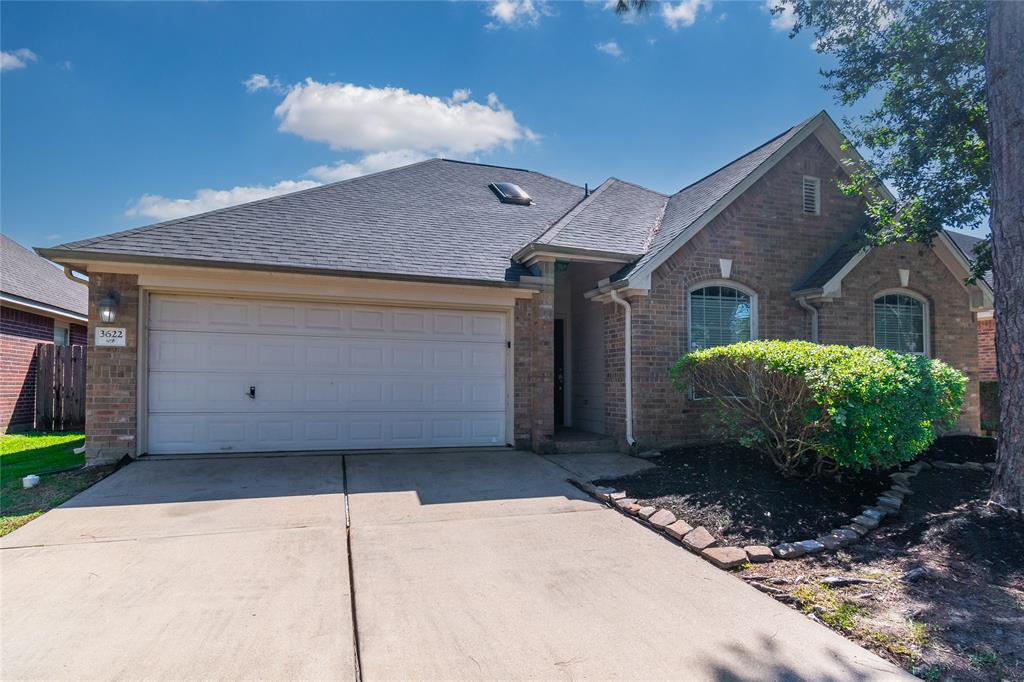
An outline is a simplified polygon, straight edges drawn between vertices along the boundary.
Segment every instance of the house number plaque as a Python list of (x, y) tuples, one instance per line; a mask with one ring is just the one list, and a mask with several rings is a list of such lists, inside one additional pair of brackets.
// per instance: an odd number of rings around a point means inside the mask
[(95, 327), (95, 346), (118, 347), (122, 347), (126, 346), (126, 328)]

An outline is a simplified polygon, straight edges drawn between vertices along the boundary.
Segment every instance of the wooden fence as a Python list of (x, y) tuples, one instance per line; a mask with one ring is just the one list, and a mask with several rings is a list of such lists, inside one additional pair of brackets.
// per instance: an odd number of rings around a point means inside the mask
[(40, 431), (83, 430), (85, 422), (85, 400), (86, 346), (60, 346), (52, 344), (39, 343), (36, 350), (37, 369), (35, 391), (35, 428)]

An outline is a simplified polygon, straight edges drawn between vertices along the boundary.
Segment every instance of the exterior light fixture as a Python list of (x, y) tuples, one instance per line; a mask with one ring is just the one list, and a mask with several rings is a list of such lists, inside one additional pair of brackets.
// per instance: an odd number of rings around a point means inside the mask
[(113, 323), (115, 320), (120, 297), (116, 292), (111, 291), (98, 302), (98, 309), (100, 321), (106, 324)]

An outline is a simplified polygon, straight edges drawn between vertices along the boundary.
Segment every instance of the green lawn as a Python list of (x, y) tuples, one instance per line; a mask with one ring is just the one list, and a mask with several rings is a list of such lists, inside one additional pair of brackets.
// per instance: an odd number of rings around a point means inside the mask
[[(0, 536), (6, 535), (50, 509), (61, 504), (108, 474), (113, 467), (84, 467), (84, 455), (77, 455), (72, 451), (84, 444), (84, 435), (80, 433), (25, 433), (0, 436)], [(36, 488), (22, 489), (21, 478), (30, 474), (40, 475), (41, 479)]]

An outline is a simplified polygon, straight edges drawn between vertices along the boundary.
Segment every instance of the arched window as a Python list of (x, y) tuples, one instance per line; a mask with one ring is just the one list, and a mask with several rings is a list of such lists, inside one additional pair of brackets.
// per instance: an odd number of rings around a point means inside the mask
[(756, 295), (727, 284), (702, 284), (689, 292), (688, 308), (689, 318), (689, 349), (693, 350), (751, 340), (756, 337)]
[(907, 292), (894, 291), (881, 293), (874, 299), (874, 345), (879, 348), (890, 349), (898, 352), (925, 355), (929, 353), (928, 307), (926, 302)]

